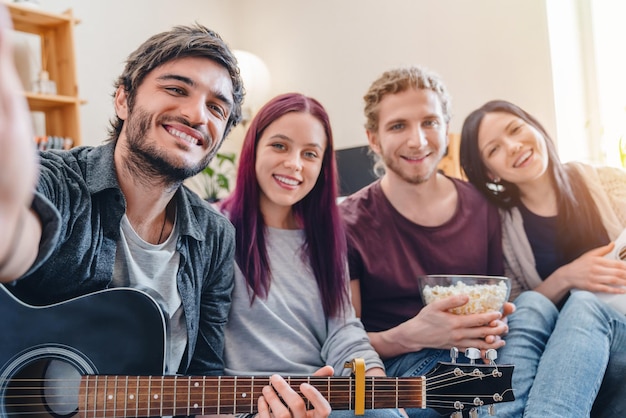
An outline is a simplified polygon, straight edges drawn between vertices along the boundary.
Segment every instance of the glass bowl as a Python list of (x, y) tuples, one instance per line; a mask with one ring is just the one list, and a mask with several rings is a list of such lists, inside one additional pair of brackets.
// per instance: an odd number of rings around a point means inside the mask
[(461, 275), (425, 275), (418, 278), (423, 300), (425, 304), (454, 295), (461, 294), (467, 294), (470, 298), (469, 302), (464, 305), (450, 310), (450, 312), (457, 314), (467, 314), (482, 313), (492, 311), (501, 311), (504, 302), (508, 300), (510, 293), (510, 282), (507, 277), (499, 276)]

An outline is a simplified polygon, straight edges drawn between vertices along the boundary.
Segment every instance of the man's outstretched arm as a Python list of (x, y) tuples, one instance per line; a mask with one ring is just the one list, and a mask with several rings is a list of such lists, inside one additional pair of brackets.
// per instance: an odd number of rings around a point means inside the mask
[(36, 258), (41, 234), (41, 227), (38, 217), (29, 209), (37, 176), (37, 159), (33, 139), (31, 120), (27, 104), (22, 94), (22, 87), (13, 60), (13, 54), (8, 33), (11, 25), (8, 13), (4, 5), (0, 4), (0, 282), (8, 282), (17, 278), (24, 274)]

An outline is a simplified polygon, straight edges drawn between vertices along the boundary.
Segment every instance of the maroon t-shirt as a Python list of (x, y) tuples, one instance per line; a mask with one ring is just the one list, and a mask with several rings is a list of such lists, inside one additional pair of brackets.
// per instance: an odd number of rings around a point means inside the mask
[(457, 274), (502, 275), (504, 271), (501, 237), (501, 224), (497, 208), (491, 204), (469, 183), (452, 178), (458, 192), (456, 212), (448, 222), (436, 227), (427, 227), (416, 224), (401, 215), (391, 204), (385, 196), (378, 181), (353, 194), (340, 204), (341, 213), (346, 223), (350, 277), (360, 281), (361, 299), (361, 319), (367, 331), (376, 332), (391, 328), (415, 316), (423, 306), (417, 277), (426, 274)]

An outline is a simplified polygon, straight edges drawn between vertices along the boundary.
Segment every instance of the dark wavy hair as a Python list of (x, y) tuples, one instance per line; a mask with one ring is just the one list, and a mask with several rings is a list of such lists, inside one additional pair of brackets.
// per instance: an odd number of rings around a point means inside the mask
[(324, 311), (327, 316), (337, 316), (343, 313), (343, 307), (348, 300), (346, 259), (347, 255), (345, 232), (336, 203), (338, 192), (338, 179), (334, 152), (333, 137), (328, 115), (323, 106), (316, 100), (298, 93), (288, 93), (274, 98), (262, 107), (250, 124), (245, 136), (240, 157), (235, 189), (231, 195), (222, 202), (221, 207), (231, 220), (236, 229), (236, 260), (253, 293), (252, 302), (256, 296), (267, 298), (271, 280), (265, 238), (265, 227), (262, 214), (259, 207), (260, 189), (255, 170), (257, 145), (265, 129), (277, 119), (290, 112), (299, 112), (311, 114), (323, 125), (327, 140), (327, 146), (323, 156), (321, 172), (312, 190), (301, 200), (292, 207), (297, 218), (304, 226), (306, 238), (305, 248), (321, 294)]
[(502, 100), (494, 100), (488, 102), (468, 115), (463, 123), (460, 147), (460, 164), (468, 180), (491, 201), (501, 208), (509, 209), (520, 204), (520, 192), (518, 186), (503, 179), (495, 185), (488, 175), (488, 171), (482, 159), (478, 143), (478, 133), (485, 114), (497, 112), (507, 113), (518, 117), (538, 131), (544, 138), (548, 155), (548, 173), (556, 191), (558, 208), (557, 221), (558, 236), (557, 241), (565, 259), (569, 262), (588, 250), (608, 243), (609, 239), (596, 206), (581, 176), (576, 170), (561, 163), (556, 146), (546, 130), (537, 119), (515, 104)]
[[(177, 26), (168, 31), (157, 34), (151, 37), (141, 45), (127, 58), (124, 70), (114, 83), (115, 92), (121, 85), (127, 94), (129, 109), (133, 109), (137, 90), (147, 75), (156, 68), (170, 61), (187, 57), (199, 57), (209, 59), (224, 67), (229, 73), (233, 87), (233, 107), (222, 138), (226, 137), (230, 130), (240, 122), (242, 117), (241, 108), (244, 96), (244, 88), (235, 56), (219, 34), (197, 23), (191, 26)], [(119, 138), (124, 121), (116, 116), (110, 121), (109, 136), (107, 141), (114, 142)]]

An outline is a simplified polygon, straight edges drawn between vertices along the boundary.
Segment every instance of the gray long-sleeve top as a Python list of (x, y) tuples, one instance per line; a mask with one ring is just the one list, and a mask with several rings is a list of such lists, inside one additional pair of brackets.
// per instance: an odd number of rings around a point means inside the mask
[(346, 307), (346, 314), (339, 318), (327, 318), (323, 310), (320, 294), (310, 266), (303, 258), (304, 231), (266, 228), (266, 241), (272, 278), (268, 299), (257, 297), (251, 306), (247, 284), (239, 268), (235, 267), (235, 284), (231, 309), (226, 329), (225, 358), (225, 373), (235, 375), (264, 375), (276, 373), (292, 375), (309, 375), (322, 366), (329, 365), (334, 367), (336, 375), (350, 375), (350, 369), (343, 369), (344, 363), (355, 358), (364, 358), (367, 368), (384, 367), (378, 355), (372, 347), (360, 321), (355, 315), (351, 305)]

